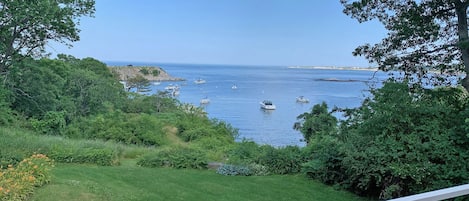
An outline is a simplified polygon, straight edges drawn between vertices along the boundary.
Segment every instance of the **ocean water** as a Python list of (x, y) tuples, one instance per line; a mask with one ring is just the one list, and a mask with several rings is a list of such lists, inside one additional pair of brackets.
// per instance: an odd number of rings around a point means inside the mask
[[(260, 144), (269, 144), (275, 146), (282, 146), (293, 145), (304, 146), (303, 138), (300, 132), (293, 129), (293, 124), (297, 121), (296, 117), (305, 112), (309, 112), (314, 105), (325, 101), (330, 109), (335, 106), (343, 108), (351, 108), (359, 106), (365, 97), (369, 95), (369, 86), (378, 84), (386, 76), (382, 73), (375, 73), (374, 71), (291, 68), (284, 66), (246, 66), (224, 65), (178, 64), (144, 63), (133, 63), (134, 66), (159, 66), (172, 76), (186, 79), (185, 81), (173, 82), (162, 82), (158, 85), (152, 85), (150, 93), (155, 93), (169, 85), (179, 85), (180, 93), (177, 97), (181, 102), (188, 103), (203, 107), (210, 117), (222, 120), (239, 129), (240, 139), (252, 140)], [(266, 111), (259, 108), (262, 100), (270, 100), (276, 105), (277, 109), (272, 111)], [(296, 103), (296, 97), (303, 96), (309, 99), (310, 103)], [(210, 98), (210, 104), (201, 105), (199, 101), (204, 98)], [(198, 79), (203, 79), (207, 82), (203, 84), (193, 83)], [(107, 65), (126, 65), (131, 63), (123, 63), (114, 62)], [(232, 89), (233, 85), (237, 85), (237, 89)], [(341, 118), (340, 114), (336, 114), (337, 118)]]

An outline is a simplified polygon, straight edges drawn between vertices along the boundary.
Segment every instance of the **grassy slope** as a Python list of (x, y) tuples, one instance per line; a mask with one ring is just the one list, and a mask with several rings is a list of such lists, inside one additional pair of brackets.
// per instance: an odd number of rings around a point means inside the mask
[(254, 200), (258, 201), (267, 200), (274, 200), (278, 201), (285, 200), (299, 201), (303, 200), (312, 201), (333, 200), (337, 201), (346, 200), (364, 200), (350, 193), (342, 191), (337, 191), (332, 188), (308, 179), (301, 175), (249, 177), (222, 176), (208, 170), (182, 170), (159, 168), (158, 169), (137, 167), (132, 161), (125, 161), (122, 166), (112, 167), (106, 167), (87, 165), (60, 164), (53, 171), (53, 182), (37, 190), (31, 200), (40, 201), (71, 200), (120, 200), (124, 201), (133, 200), (210, 200), (225, 201)]
[[(219, 201), (242, 200), (277, 200), (313, 201), (332, 200), (340, 201), (353, 200), (365, 200), (347, 192), (334, 190), (333, 188), (308, 179), (301, 175), (287, 175), (240, 177), (224, 176), (217, 174), (212, 170), (183, 170), (159, 168), (144, 168), (136, 166), (134, 160), (123, 160), (122, 165), (109, 167), (103, 166), (71, 164), (59, 164), (52, 170), (53, 177), (51, 183), (35, 190), (34, 195), (30, 200), (40, 201), (77, 200), (81, 201), (100, 200), (124, 201), (131, 200), (215, 200)], [(86, 147), (91, 143), (123, 149), (125, 156), (134, 158), (144, 152), (149, 150), (133, 146), (125, 146), (97, 141), (74, 140), (57, 137), (35, 135), (24, 130), (12, 129), (0, 127), (0, 145), (2, 151), (13, 152), (29, 152), (40, 151), (49, 146), (66, 143), (72, 148)], [(181, 144), (176, 138), (171, 141), (175, 144)]]

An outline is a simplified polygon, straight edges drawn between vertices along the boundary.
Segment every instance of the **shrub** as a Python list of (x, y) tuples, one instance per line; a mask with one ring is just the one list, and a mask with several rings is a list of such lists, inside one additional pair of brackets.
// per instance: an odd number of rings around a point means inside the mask
[(263, 151), (259, 158), (257, 163), (264, 166), (268, 168), (269, 172), (276, 174), (286, 174), (297, 173), (301, 171), (301, 164), (305, 162), (302, 157), (302, 154), (299, 147), (295, 146), (289, 146), (281, 148), (275, 148), (271, 146), (262, 145)]
[(48, 111), (45, 115), (41, 120), (33, 119), (31, 120), (31, 124), (34, 130), (38, 132), (43, 134), (56, 135), (62, 135), (65, 131), (65, 127), (66, 123), (65, 118), (65, 113), (64, 111), (58, 112), (52, 111)]
[(50, 171), (53, 166), (53, 162), (46, 156), (42, 154), (35, 154), (30, 157), (23, 160), (15, 167), (9, 164), (7, 170), (0, 170), (0, 200), (26, 200), (33, 191), (34, 187), (38, 187), (50, 182), (51, 176)]
[(149, 74), (149, 70), (146, 68), (142, 68), (138, 71), (144, 75), (148, 75)]
[(348, 118), (341, 122), (338, 132), (317, 132), (309, 138), (308, 150), (310, 161), (304, 164), (304, 171), (310, 176), (329, 184), (339, 184), (359, 194), (382, 199), (388, 199), (467, 183), (469, 176), (469, 164), (460, 161), (469, 161), (469, 142), (466, 129), (469, 101), (467, 92), (463, 89), (451, 88), (422, 89), (417, 87), (410, 89), (406, 83), (386, 82), (382, 88), (372, 91), (373, 97), (364, 101), (361, 107), (345, 111)]
[(157, 69), (153, 69), (152, 72), (153, 77), (154, 76), (158, 76), (160, 73), (161, 72)]
[(130, 114), (119, 111), (115, 111), (100, 115), (94, 116), (87, 119), (83, 119), (71, 125), (66, 135), (70, 137), (81, 138), (110, 140), (116, 142), (121, 142), (127, 144), (158, 146), (166, 144), (165, 132), (163, 131), (164, 121), (155, 116), (147, 114)]
[(67, 163), (86, 163), (107, 166), (118, 164), (118, 160), (119, 156), (118, 151), (110, 148), (102, 147), (94, 147), (72, 146), (68, 146), (64, 144), (60, 144), (62, 145), (57, 145), (53, 146), (49, 155), (53, 159), (58, 162)]
[(117, 145), (100, 141), (65, 139), (63, 137), (53, 136), (39, 136), (24, 130), (8, 129), (0, 129), (0, 135), (2, 136), (2, 140), (0, 140), (0, 165), (4, 166), (10, 164), (15, 165), (21, 161), (24, 158), (36, 152), (41, 152), (58, 162), (71, 163), (85, 163), (103, 165), (114, 165), (119, 163), (119, 157), (122, 152), (122, 146)]
[(182, 168), (203, 169), (207, 168), (207, 161), (204, 153), (197, 149), (182, 147), (171, 147), (173, 148), (168, 148), (156, 151), (157, 152), (150, 153), (143, 156), (138, 160), (137, 165), (145, 167), (163, 167)]
[[(276, 174), (286, 174), (297, 173), (301, 171), (301, 164), (306, 162), (304, 155), (299, 147), (295, 146), (291, 146), (283, 147), (276, 148), (269, 145), (264, 145), (260, 146), (252, 141), (243, 141), (236, 144), (232, 150), (228, 152), (229, 156), (229, 163), (234, 164), (246, 165), (246, 166), (266, 168), (266, 171), (261, 169), (260, 172), (266, 172)], [(265, 173), (258, 173), (263, 174)]]
[(249, 176), (254, 175), (249, 167), (237, 165), (224, 164), (218, 168), (216, 172), (219, 174), (227, 176)]
[(342, 165), (342, 160), (345, 154), (341, 151), (343, 150), (342, 145), (336, 138), (325, 136), (320, 138), (316, 137), (311, 139), (309, 146), (303, 149), (304, 158), (311, 159), (302, 165), (302, 172), (306, 174), (308, 177), (316, 179), (326, 184), (333, 184), (337, 181), (343, 181), (345, 178), (344, 168)]
[(229, 163), (234, 164), (247, 164), (256, 163), (260, 157), (262, 153), (262, 151), (259, 145), (252, 141), (248, 141), (244, 140), (236, 144), (228, 153), (228, 157)]

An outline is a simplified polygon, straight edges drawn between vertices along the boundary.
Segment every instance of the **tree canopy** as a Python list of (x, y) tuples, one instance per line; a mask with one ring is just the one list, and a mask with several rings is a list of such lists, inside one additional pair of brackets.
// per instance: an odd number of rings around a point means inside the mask
[(0, 73), (5, 74), (13, 62), (24, 57), (37, 56), (44, 54), (46, 43), (51, 40), (70, 45), (70, 42), (74, 42), (79, 40), (79, 30), (77, 27), (81, 16), (93, 16), (95, 9), (95, 0), (4, 0), (0, 0)]
[[(439, 70), (445, 73), (457, 73), (464, 72), (469, 75), (469, 39), (467, 17), (467, 10), (469, 5), (469, 1), (465, 0), (423, 0), (419, 1), (413, 0), (387, 1), (379, 0), (340, 0), (344, 7), (344, 13), (361, 22), (369, 21), (375, 19), (379, 20), (389, 32), (386, 37), (379, 43), (373, 45), (367, 44), (357, 47), (353, 53), (356, 56), (363, 56), (371, 62), (378, 64), (380, 69), (385, 71), (392, 70), (398, 70), (403, 71), (408, 75), (417, 75), (418, 78), (429, 78), (429, 70)], [(467, 75), (462, 81), (462, 85), (469, 91), (469, 79)]]

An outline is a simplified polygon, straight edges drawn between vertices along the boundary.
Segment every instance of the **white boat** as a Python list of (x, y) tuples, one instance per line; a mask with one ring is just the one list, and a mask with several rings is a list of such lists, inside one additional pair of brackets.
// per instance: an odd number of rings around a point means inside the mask
[(151, 84), (156, 85), (160, 85), (162, 83), (160, 82), (156, 81), (158, 82), (154, 82)]
[(200, 100), (200, 104), (206, 104), (210, 103), (210, 99), (206, 97)]
[(234, 89), (237, 89), (237, 85), (234, 85), (230, 88)]
[(275, 110), (276, 108), (276, 106), (272, 103), (273, 102), (269, 100), (265, 100), (261, 102), (260, 101), (261, 109), (270, 110)]
[(173, 97), (178, 96), (179, 96), (180, 92), (179, 89), (176, 89), (171, 92), (172, 96), (175, 96)]
[(200, 79), (195, 80), (194, 83), (197, 84), (202, 84), (206, 83), (206, 81), (202, 79), (198, 78)]
[(170, 84), (164, 88), (166, 89), (164, 90), (178, 90), (179, 88), (179, 86), (178, 85), (174, 85)]
[(309, 103), (309, 99), (308, 99), (303, 96), (300, 96), (296, 98), (296, 101), (299, 103)]

